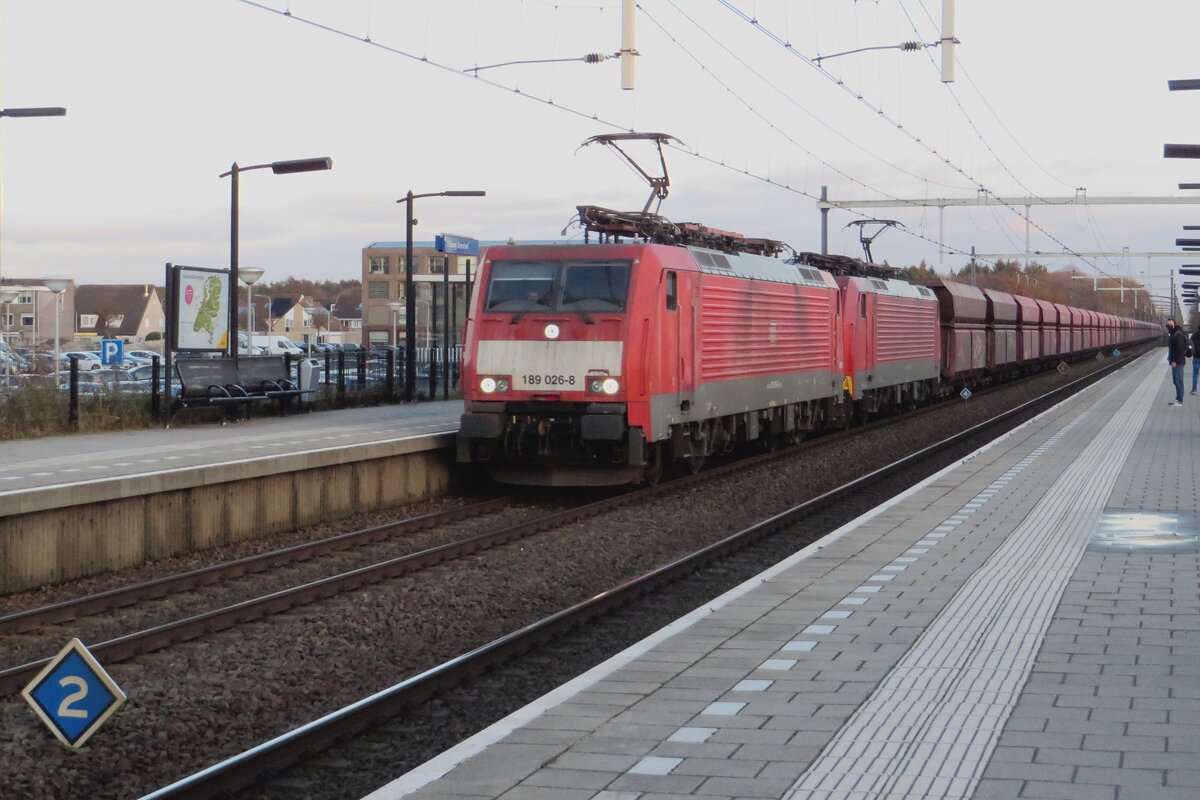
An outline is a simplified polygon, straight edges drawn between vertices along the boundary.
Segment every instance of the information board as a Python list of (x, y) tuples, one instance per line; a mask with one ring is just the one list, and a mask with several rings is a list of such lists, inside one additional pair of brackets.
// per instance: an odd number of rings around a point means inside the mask
[(229, 274), (227, 270), (221, 270), (176, 266), (174, 294), (175, 308), (174, 320), (175, 330), (174, 345), (177, 350), (224, 351), (228, 349), (229, 339), (228, 323), (229, 319)]

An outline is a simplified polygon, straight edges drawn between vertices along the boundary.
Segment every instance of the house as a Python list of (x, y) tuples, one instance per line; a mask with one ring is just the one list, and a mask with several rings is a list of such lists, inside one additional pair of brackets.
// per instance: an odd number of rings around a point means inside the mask
[(55, 279), (39, 278), (5, 278), (0, 283), (0, 297), (13, 296), (11, 301), (0, 306), (0, 338), (14, 346), (26, 345), (53, 346), (56, 323), (62, 341), (70, 341), (73, 336), (74, 307), (76, 287), (74, 280), (68, 280), (65, 289), (58, 295), (45, 284), (48, 279), (53, 284)]
[(75, 337), (119, 338), (135, 342), (145, 341), (148, 334), (155, 333), (162, 334), (165, 329), (165, 313), (156, 287), (148, 284), (129, 285), (79, 285), (75, 293)]
[(298, 299), (288, 298), (275, 298), (270, 302), (267, 332), (286, 336), (296, 343), (311, 344), (328, 341), (342, 342), (342, 326), (324, 305), (302, 294)]
[(362, 345), (362, 318), (363, 314), (360, 289), (352, 292), (343, 292), (336, 300), (331, 311), (332, 315), (340, 325), (343, 332), (341, 343)]

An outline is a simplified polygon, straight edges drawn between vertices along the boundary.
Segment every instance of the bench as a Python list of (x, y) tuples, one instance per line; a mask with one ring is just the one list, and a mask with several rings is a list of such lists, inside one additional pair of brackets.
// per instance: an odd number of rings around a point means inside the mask
[(236, 409), (258, 402), (275, 399), (260, 391), (250, 391), (244, 385), (238, 369), (231, 359), (225, 358), (177, 359), (175, 368), (182, 390), (173, 400), (168, 417), (168, 428), (172, 417), (181, 410), (198, 407), (216, 407), (226, 409), (226, 422)]
[(288, 401), (299, 398), (303, 393), (291, 376), (289, 367), (283, 355), (278, 356), (265, 356), (247, 357), (239, 359), (238, 370), (241, 380), (241, 385), (250, 395), (264, 395), (279, 402), (281, 416), (285, 414)]

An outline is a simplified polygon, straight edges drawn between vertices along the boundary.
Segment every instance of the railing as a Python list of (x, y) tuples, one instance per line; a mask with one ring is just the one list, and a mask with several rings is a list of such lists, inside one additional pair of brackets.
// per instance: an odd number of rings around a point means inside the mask
[[(172, 398), (168, 397), (163, 360), (158, 359), (132, 370), (88, 369), (87, 364), (73, 358), (63, 366), (57, 385), (53, 374), (11, 374), (7, 392), (0, 391), (0, 439), (79, 430), (95, 430), (142, 426), (165, 420)], [(401, 352), (340, 351), (310, 356), (284, 356), (289, 372), (299, 387), (315, 389), (315, 408), (333, 408), (399, 402), (404, 396), (405, 361)], [(421, 347), (415, 352), (417, 381), (413, 394), (418, 400), (445, 399), (458, 396), (462, 347), (450, 348), (448, 363), (442, 364), (440, 347)], [(301, 363), (310, 359), (316, 362), (317, 375), (313, 387), (302, 386)], [(171, 395), (177, 395), (181, 386), (177, 375), (170, 381)], [(38, 417), (38, 423), (31, 426), (27, 421), (30, 416)], [(445, 370), (449, 370), (449, 380), (445, 381)]]

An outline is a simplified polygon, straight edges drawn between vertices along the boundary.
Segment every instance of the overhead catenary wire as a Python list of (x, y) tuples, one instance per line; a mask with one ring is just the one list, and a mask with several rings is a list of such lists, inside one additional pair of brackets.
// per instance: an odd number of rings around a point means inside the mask
[[(426, 55), (418, 55), (293, 13), (289, 7), (279, 9), (254, 0), (237, 0), (241, 3), (352, 41), (470, 80), (541, 105), (559, 110), (617, 131), (635, 132), (633, 128), (601, 117), (597, 112), (590, 113), (485, 77), (468, 75), (457, 68), (430, 58)], [(817, 194), (777, 181), (765, 176), (675, 144), (666, 144), (673, 150), (690, 156), (704, 162), (742, 175), (785, 191), (817, 201), (821, 199)], [(941, 243), (903, 227), (900, 233), (935, 246), (940, 246), (944, 251), (970, 257), (969, 251)], [(850, 214), (863, 219), (870, 219), (869, 215), (847, 209)], [(976, 259), (985, 263), (994, 262)]]
[[(955, 189), (971, 189), (975, 187), (943, 183), (914, 173), (884, 158), (872, 150), (865, 147), (829, 123), (826, 119), (811, 111), (750, 64), (719, 39), (710, 31), (699, 23), (673, 0), (666, 0), (668, 4), (711, 40), (727, 54), (787, 102), (819, 124), (859, 150), (883, 164), (895, 170), (925, 183)], [(639, 8), (647, 18), (653, 19), (640, 3)]]
[[(979, 140), (996, 162), (1027, 194), (1045, 203), (1045, 199), (1031, 189), (1022, 181), (996, 152), (970, 114), (963, 105), (952, 84), (943, 82), (955, 104), (966, 120)], [(1112, 278), (1112, 276), (1052, 235), (1040, 226), (1036, 227), (1085, 264), (1092, 267), (1097, 274)], [(1058, 180), (1036, 161), (1001, 120), (1001, 125), (1017, 145), (1043, 172)], [(1092, 233), (1099, 249), (1103, 250), (1105, 246), (1102, 241), (1090, 209), (1085, 206)], [(921, 33), (915, 21), (904, 4), (903, 0), (899, 0), (898, 5), (915, 33), (920, 37)], [(976, 84), (967, 76), (972, 86), (988, 108), (999, 119)], [(936, 30), (936, 23), (922, 0), (917, 1)], [(931, 57), (930, 59), (935, 71), (940, 72), (941, 68)], [(1115, 265), (1106, 255), (1104, 259), (1111, 265)], [(956, 57), (955, 62), (960, 63)]]
[(897, 201), (899, 197), (875, 188), (863, 181), (847, 173), (830, 162), (822, 158), (798, 141), (756, 108), (730, 85), (719, 77), (697, 56), (671, 33), (662, 23), (639, 4), (639, 10), (675, 45), (698, 66), (700, 70), (721, 86), (727, 93), (740, 103), (751, 114), (759, 119), (798, 149), (845, 179), (866, 189)]
[[(1004, 201), (1000, 195), (990, 190), (980, 181), (936, 148), (924, 141), (881, 107), (854, 89), (844, 80), (797, 50), (787, 41), (761, 23), (756, 17), (748, 14), (730, 0), (717, 0), (721, 5), (760, 32), (787, 52), (805, 63), (876, 114), (880, 118), (943, 162), (951, 169), (994, 197), (1013, 213), (1025, 220), (1029, 225), (1062, 247), (1063, 251), (1072, 255), (1102, 274), (1108, 275), (1013, 205)], [(836, 201), (827, 201), (836, 206)]]
[[(1007, 174), (1025, 191), (1026, 195), (1033, 197), (1045, 204), (1049, 205), (1044, 197), (1033, 191), (1025, 182), (1020, 179), (994, 149), (970, 114), (963, 105), (951, 83), (943, 82), (954, 103), (976, 136), (1001, 169)], [(1111, 277), (1096, 264), (1088, 260), (1044, 228), (1033, 223), (1026, 215), (1021, 214), (1028, 221), (1070, 253), (1100, 274)], [(922, 36), (918, 26), (902, 0), (899, 0), (898, 5), (915, 34)], [(931, 64), (936, 72), (941, 73), (941, 66), (927, 53)], [(1097, 245), (1101, 244), (1097, 237)]]
[[(1064, 181), (1052, 173), (1035, 158), (1008, 127), (1001, 116), (990, 103), (987, 97), (965, 68), (960, 59), (956, 55), (955, 60), (956, 68), (962, 75), (991, 114), (1020, 150), (1033, 164), (1050, 178), (1066, 187), (1074, 188), (1075, 184)], [(937, 29), (937, 23), (926, 6), (924, 0), (917, 0), (920, 7), (933, 26)]]

